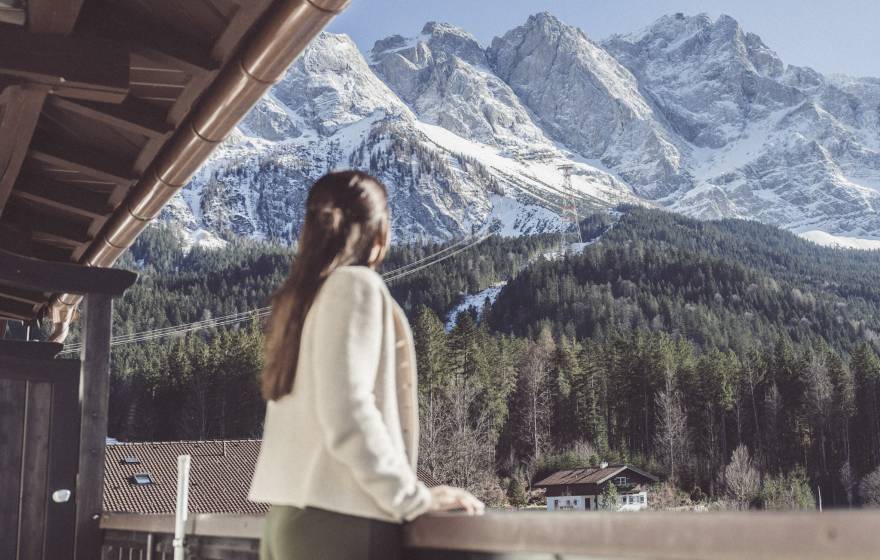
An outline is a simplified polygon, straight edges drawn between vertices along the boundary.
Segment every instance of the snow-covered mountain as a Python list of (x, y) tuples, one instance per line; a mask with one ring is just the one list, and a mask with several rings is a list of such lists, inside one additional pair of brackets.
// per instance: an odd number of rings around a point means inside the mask
[(672, 209), (701, 218), (736, 217), (756, 219), (799, 232), (820, 231), (841, 236), (880, 238), (880, 89), (880, 80), (828, 77), (808, 68), (786, 65), (757, 35), (744, 31), (735, 19), (725, 15), (714, 20), (705, 15), (690, 17), (679, 14), (663, 17), (648, 28), (630, 35), (610, 37), (602, 46), (632, 73), (667, 122), (670, 130), (690, 147), (682, 165), (692, 183), (659, 201)]
[(747, 217), (808, 234), (814, 239), (880, 238), (880, 79), (824, 76), (808, 68), (788, 66), (756, 35), (744, 31), (732, 17), (666, 15), (645, 30), (597, 42), (545, 12), (482, 46), (468, 32), (444, 23), (428, 22), (416, 37), (394, 36), (378, 41), (366, 56), (344, 35), (321, 34), (164, 213), (198, 240), (235, 235), (287, 239), (298, 229), (307, 186), (327, 170), (354, 166), (376, 174), (389, 188), (396, 239), (447, 239), (470, 234), (493, 223), (507, 235), (559, 230), (564, 165), (572, 165), (572, 183), (581, 207), (609, 207), (622, 202), (653, 204), (698, 217)]

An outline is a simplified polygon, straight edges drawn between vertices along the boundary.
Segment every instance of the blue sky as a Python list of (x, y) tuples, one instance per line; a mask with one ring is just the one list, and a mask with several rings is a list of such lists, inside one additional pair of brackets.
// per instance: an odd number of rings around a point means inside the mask
[(594, 39), (602, 39), (614, 33), (625, 33), (642, 28), (664, 14), (683, 12), (690, 15), (705, 12), (714, 17), (723, 13), (736, 17), (747, 31), (755, 32), (788, 63), (810, 66), (822, 72), (880, 77), (880, 0), (729, 0), (723, 1), (699, 0), (352, 0), (352, 5), (330, 25), (329, 31), (349, 34), (365, 52), (375, 40), (397, 33), (407, 36), (416, 35), (427, 20), (447, 21), (470, 31), (482, 44), (488, 44), (494, 36), (520, 24), (532, 13), (549, 11), (564, 21), (578, 26)]

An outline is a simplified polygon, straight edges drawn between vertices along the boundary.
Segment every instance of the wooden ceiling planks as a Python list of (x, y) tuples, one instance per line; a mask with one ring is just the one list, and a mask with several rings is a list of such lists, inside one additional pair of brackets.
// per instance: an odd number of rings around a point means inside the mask
[(75, 183), (57, 181), (48, 177), (30, 176), (24, 175), (19, 178), (12, 196), (26, 200), (32, 203), (74, 214), (94, 220), (104, 218), (112, 209), (109, 204), (107, 194), (80, 187)]
[[(13, 26), (0, 17), (0, 248), (28, 257), (98, 267), (118, 257), (188, 177), (188, 164), (201, 161), (226, 133), (215, 127), (203, 139), (194, 127), (191, 113), (208, 99), (227, 110), (229, 101), (213, 93), (232, 89), (217, 80), (221, 72), (233, 68), (229, 63), (245, 51), (297, 52), (346, 2), (341, 0), (69, 0), (31, 0), (24, 5), (28, 19)], [(74, 299), (38, 293), (10, 293), (0, 286), (0, 318), (36, 318), (51, 301), (69, 306)], [(241, 76), (266, 88), (279, 72)], [(256, 100), (242, 93), (241, 108)], [(187, 142), (207, 143), (195, 151)]]
[(41, 86), (30, 86), (17, 85), (6, 87), (0, 95), (0, 104), (3, 108), (0, 124), (0, 217), (9, 198), (27, 152), (27, 148), (36, 127), (48, 89)]
[(103, 38), (43, 35), (37, 35), (18, 28), (4, 28), (0, 34), (0, 75), (34, 84), (50, 85), (52, 94), (96, 101), (120, 103), (128, 93), (129, 83), (129, 52), (127, 47)]
[[(31, 257), (64, 262), (78, 261), (134, 184), (150, 165), (265, 9), (271, 4), (270, 0), (113, 0), (31, 0), (26, 6), (29, 18), (23, 27), (0, 23), (0, 246)], [(11, 292), (0, 286), (0, 317), (21, 319), (34, 317), (48, 301), (50, 294)]]
[(28, 29), (34, 34), (50, 34), (67, 35), (73, 30), (84, 0), (28, 0)]

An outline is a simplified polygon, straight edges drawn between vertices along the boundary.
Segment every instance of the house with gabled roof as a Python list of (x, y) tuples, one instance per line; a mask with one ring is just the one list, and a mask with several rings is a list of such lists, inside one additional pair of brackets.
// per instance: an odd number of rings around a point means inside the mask
[(649, 486), (659, 480), (656, 476), (630, 465), (610, 465), (602, 462), (601, 466), (557, 471), (536, 483), (533, 487), (545, 490), (548, 511), (585, 511), (601, 509), (608, 509), (603, 502), (603, 495), (607, 485), (612, 484), (616, 487), (618, 497), (613, 509), (624, 511), (637, 511), (647, 508), (649, 503)]
[[(191, 456), (189, 499), (188, 510), (193, 513), (242, 514), (265, 514), (269, 505), (248, 501), (247, 495), (261, 445), (260, 439), (122, 443), (108, 438), (105, 455), (103, 511), (147, 514), (173, 514), (176, 508), (177, 456), (186, 454)], [(440, 485), (430, 474), (419, 469), (417, 473), (419, 479), (429, 487)]]

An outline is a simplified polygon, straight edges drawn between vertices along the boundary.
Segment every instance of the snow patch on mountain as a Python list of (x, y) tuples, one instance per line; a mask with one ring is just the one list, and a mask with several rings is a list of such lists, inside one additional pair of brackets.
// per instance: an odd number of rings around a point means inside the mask
[(472, 308), (476, 309), (478, 314), (485, 308), (487, 301), (491, 305), (495, 300), (507, 283), (506, 280), (495, 284), (475, 294), (465, 295), (460, 303), (456, 306), (448, 313), (445, 327), (447, 332), (451, 331), (455, 326), (460, 314), (467, 312)]
[(867, 239), (852, 237), (832, 235), (820, 230), (812, 230), (798, 234), (803, 238), (811, 241), (819, 245), (832, 247), (857, 249), (866, 250), (880, 250), (880, 239)]
[(397, 35), (375, 42), (367, 60), (347, 36), (321, 33), (162, 214), (194, 239), (227, 239), (235, 235), (290, 241), (300, 227), (307, 188), (326, 171), (356, 166), (377, 176), (388, 186), (395, 238), (408, 241), (453, 239), (495, 222), (503, 235), (558, 231), (562, 225), (564, 166), (572, 166), (571, 183), (582, 210), (608, 208), (620, 203), (655, 204), (698, 218), (753, 218), (798, 232), (820, 231), (836, 238), (880, 239), (880, 79), (825, 76), (809, 68), (786, 65), (772, 49), (730, 17), (670, 15), (637, 32), (594, 42), (578, 29), (543, 12), (483, 46), (464, 29), (431, 21), (412, 37)]

